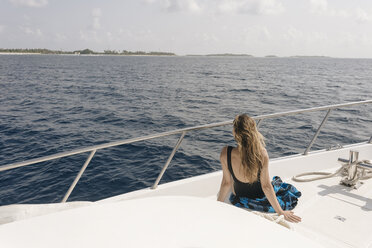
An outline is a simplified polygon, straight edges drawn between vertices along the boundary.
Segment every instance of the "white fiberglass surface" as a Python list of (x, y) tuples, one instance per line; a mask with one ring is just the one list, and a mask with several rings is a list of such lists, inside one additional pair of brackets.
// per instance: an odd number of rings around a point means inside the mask
[[(368, 248), (372, 243), (372, 237), (370, 234), (370, 226), (372, 222), (372, 179), (363, 180), (361, 186), (357, 189), (339, 184), (343, 176), (338, 176), (327, 179), (301, 183), (294, 182), (289, 179), (286, 180), (294, 185), (303, 193), (295, 210), (296, 213), (302, 217), (302, 222), (293, 226), (296, 231), (321, 243), (327, 247), (353, 247)], [(372, 160), (372, 145), (358, 147), (352, 147), (341, 152), (335, 157), (348, 158), (347, 155), (350, 150), (357, 150), (360, 152), (359, 160)], [(322, 171), (332, 172), (336, 171), (342, 164), (335, 162), (333, 167), (329, 168), (333, 162), (329, 159), (324, 159), (318, 162), (322, 167), (328, 168)], [(303, 168), (303, 172), (316, 171), (309, 166), (307, 170)], [(336, 159), (333, 154), (331, 159)]]
[[(339, 184), (341, 178), (340, 176), (328, 179), (303, 183), (294, 182), (290, 179), (299, 173), (320, 171), (335, 172), (342, 164), (336, 160), (340, 158), (348, 159), (350, 150), (355, 150), (359, 151), (359, 159), (363, 160), (372, 159), (372, 144), (358, 144), (345, 147), (341, 149), (332, 151), (320, 151), (312, 153), (306, 156), (294, 156), (285, 158), (281, 158), (270, 161), (270, 174), (281, 176), (284, 181), (291, 183), (297, 187), (302, 193), (299, 203), (295, 210), (296, 213), (302, 217), (303, 221), (299, 224), (292, 224), (293, 228), (298, 232), (319, 241), (324, 245), (328, 247), (368, 247), (372, 242), (369, 233), (370, 229), (369, 227), (372, 222), (372, 179), (366, 180), (362, 186), (356, 190)], [(218, 172), (192, 179), (192, 182), (187, 180), (163, 185), (160, 186), (158, 192), (134, 192), (130, 197), (138, 198), (144, 195), (161, 194), (175, 194), (180, 191), (187, 195), (193, 195), (201, 197), (206, 197), (210, 199), (216, 199), (218, 189), (222, 174)], [(120, 196), (116, 199), (120, 200)]]
[(1, 244), (5, 247), (71, 247), (190, 247), (284, 247), (289, 248), (294, 247), (310, 248), (323, 247), (315, 242), (295, 232), (253, 214), (227, 204), (212, 200), (194, 197), (170, 196), (152, 197), (111, 203), (95, 204), (90, 206), (60, 212), (6, 224), (0, 226), (0, 236)]
[[(319, 242), (326, 247), (371, 247), (372, 239), (369, 234), (372, 221), (372, 179), (366, 180), (362, 186), (357, 189), (348, 188), (338, 184), (342, 177), (336, 177), (312, 182), (300, 183), (291, 181), (292, 177), (300, 173), (316, 171), (334, 172), (342, 165), (336, 159), (341, 158), (348, 158), (350, 150), (359, 150), (359, 159), (372, 159), (372, 144), (360, 144), (333, 151), (318, 151), (305, 156), (300, 155), (270, 160), (270, 174), (281, 176), (284, 181), (294, 184), (302, 193), (299, 203), (294, 212), (302, 217), (302, 223), (292, 225), (296, 232)], [(156, 190), (146, 189), (98, 201), (95, 205), (113, 204), (119, 202), (127, 202), (131, 199), (143, 199), (156, 196), (190, 196), (202, 198), (206, 198), (211, 202), (216, 202), (217, 195), (222, 175), (221, 171), (161, 185)], [(164, 207), (168, 203), (162, 202)], [(225, 203), (226, 207), (233, 207)], [(219, 213), (214, 217), (219, 218)]]
[(368, 247), (372, 242), (372, 238), (370, 235), (370, 225), (372, 222), (372, 179), (365, 181), (363, 185), (357, 189), (353, 189), (339, 184), (341, 177), (336, 177), (328, 179), (300, 184), (298, 186), (301, 190), (303, 194), (303, 199), (300, 199), (300, 203), (296, 211), (302, 218), (302, 223), (295, 225), (295, 230), (306, 235), (311, 237), (316, 240), (322, 240), (329, 247)]

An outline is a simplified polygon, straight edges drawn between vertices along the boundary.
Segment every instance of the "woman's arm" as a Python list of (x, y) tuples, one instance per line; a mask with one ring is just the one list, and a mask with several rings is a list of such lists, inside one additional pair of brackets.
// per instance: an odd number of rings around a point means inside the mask
[(222, 166), (223, 175), (219, 192), (217, 200), (220, 201), (224, 202), (229, 192), (231, 191), (232, 183), (230, 172), (229, 172), (227, 164), (227, 147), (224, 147), (221, 152), (220, 157), (221, 166)]
[(292, 211), (283, 211), (283, 210), (279, 204), (274, 190), (270, 180), (268, 166), (269, 160), (266, 150), (264, 154), (264, 158), (265, 157), (262, 169), (261, 168), (261, 173), (260, 178), (262, 189), (264, 193), (271, 205), (273, 207), (277, 214), (282, 215), (284, 215), (284, 217), (287, 221), (294, 222), (296, 223), (301, 221), (301, 218), (295, 215), (294, 215)]

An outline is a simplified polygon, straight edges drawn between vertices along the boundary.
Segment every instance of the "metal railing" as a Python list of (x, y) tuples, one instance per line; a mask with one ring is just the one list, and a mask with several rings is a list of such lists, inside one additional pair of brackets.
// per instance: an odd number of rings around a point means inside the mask
[[(88, 157), (78, 174), (66, 193), (61, 202), (66, 202), (71, 193), (95, 154), (97, 150), (142, 141), (178, 134), (182, 134), (181, 135), (156, 180), (151, 188), (156, 189), (164, 173), (168, 167), (172, 159), (187, 133), (191, 131), (199, 130), (223, 126), (232, 124), (234, 120), (229, 120), (221, 122), (197, 126), (159, 133), (151, 135), (128, 139), (119, 140), (114, 142), (107, 143), (88, 147), (60, 153), (48, 156), (0, 166), (0, 172), (29, 165), (74, 155), (83, 153), (90, 152)], [(256, 120), (258, 125), (262, 124), (263, 120), (267, 119), (299, 114), (318, 111), (327, 110), (327, 112), (311, 141), (302, 155), (307, 155), (318, 136), (322, 127), (324, 126), (332, 110), (353, 106), (372, 103), (372, 100), (367, 100), (363, 101), (353, 102), (348, 103), (318, 107), (297, 110), (263, 115), (251, 117)], [(368, 142), (368, 143), (372, 143), (372, 135)]]

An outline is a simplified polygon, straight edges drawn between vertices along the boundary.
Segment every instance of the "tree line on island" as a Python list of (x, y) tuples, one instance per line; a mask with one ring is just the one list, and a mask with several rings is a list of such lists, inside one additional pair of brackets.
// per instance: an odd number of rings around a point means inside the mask
[(45, 49), (4, 49), (0, 48), (0, 53), (12, 53), (33, 54), (65, 54), (86, 55), (146, 55), (167, 56), (173, 56), (177, 55), (175, 53), (165, 52), (152, 52), (136, 51), (134, 52), (125, 50), (121, 51), (111, 50), (104, 50), (104, 52), (96, 52), (92, 50), (88, 49), (72, 51), (53, 50)]
[[(114, 50), (105, 50), (102, 52), (97, 52), (89, 49), (70, 51), (55, 50), (45, 49), (6, 49), (0, 48), (0, 54), (54, 54), (88, 55), (121, 55), (128, 56), (132, 55), (143, 56), (178, 56), (174, 53), (168, 52), (160, 52), (130, 51), (124, 50), (120, 51)], [(205, 54), (207, 55), (191, 54), (185, 56), (209, 56), (214, 57), (212, 56), (221, 57), (254, 57), (253, 55), (247, 54), (222, 53), (216, 54)], [(331, 57), (320, 55), (321, 56), (298, 55), (288, 56), (288, 58), (317, 58), (315, 59), (324, 58), (331, 58)], [(265, 58), (281, 58), (275, 55), (266, 55)]]

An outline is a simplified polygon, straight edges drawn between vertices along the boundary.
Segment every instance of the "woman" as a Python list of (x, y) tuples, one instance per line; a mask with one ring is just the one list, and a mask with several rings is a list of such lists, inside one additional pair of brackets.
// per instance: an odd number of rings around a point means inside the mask
[[(278, 201), (277, 196), (269, 177), (269, 172), (268, 168), (269, 160), (263, 137), (257, 130), (255, 121), (246, 114), (235, 116), (233, 127), (233, 136), (238, 144), (238, 148), (228, 147), (224, 147), (221, 152), (220, 159), (222, 165), (223, 175), (218, 198), (218, 201), (224, 201), (231, 190), (232, 194), (230, 200), (234, 205), (247, 207), (247, 203), (252, 199), (256, 203), (260, 203), (264, 199), (273, 211), (280, 215), (284, 215), (285, 220), (296, 223), (301, 221), (300, 217), (294, 215), (292, 211), (284, 211)], [(288, 204), (288, 200), (281, 205), (288, 209), (292, 209), (297, 203), (297, 199), (301, 194), (291, 185), (285, 184), (292, 191), (285, 190), (290, 196), (285, 198), (295, 202), (292, 204)], [(284, 185), (278, 176), (279, 185)], [(271, 212), (266, 209), (261, 208), (260, 211)]]

